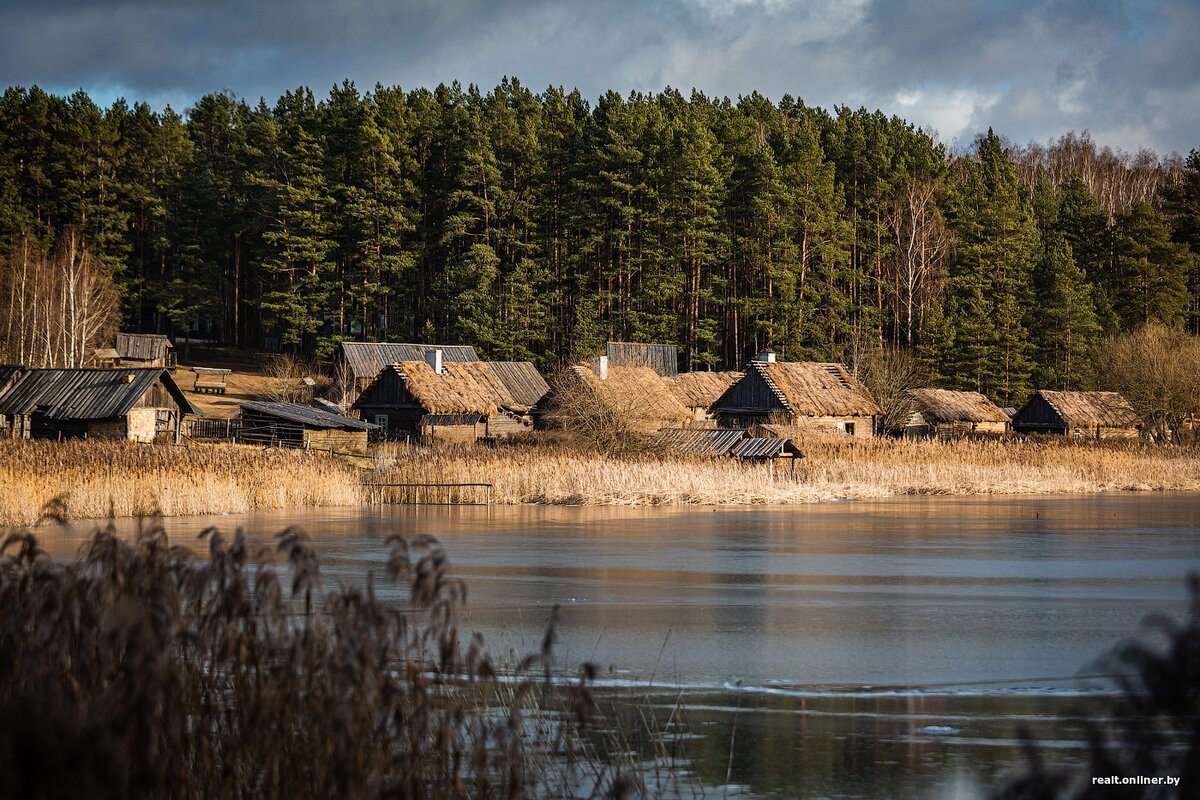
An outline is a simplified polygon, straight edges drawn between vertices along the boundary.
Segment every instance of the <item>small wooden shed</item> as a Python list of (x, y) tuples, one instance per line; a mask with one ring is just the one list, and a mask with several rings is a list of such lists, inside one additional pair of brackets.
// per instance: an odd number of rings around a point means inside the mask
[(1011, 418), (1014, 430), (1025, 433), (1048, 433), (1088, 439), (1138, 438), (1144, 426), (1143, 420), (1124, 396), (1116, 392), (1040, 390)]
[(161, 367), (173, 369), (176, 365), (176, 358), (173, 344), (164, 334), (118, 333), (115, 340), (116, 366)]
[(5, 418), (9, 435), (21, 438), (86, 438), (119, 439), (148, 442), (163, 438), (178, 441), (183, 415), (198, 413), (175, 383), (168, 371), (162, 368), (122, 368), (118, 369), (33, 369), (26, 371), (0, 395), (0, 415)]
[(835, 429), (860, 439), (874, 436), (876, 421), (883, 413), (866, 387), (841, 364), (816, 362), (776, 362), (770, 353), (747, 364), (742, 378), (725, 392), (713, 407), (719, 422), (724, 427), (750, 427), (770, 420), (783, 421), (792, 426)]
[(239, 438), (241, 443), (354, 453), (366, 452), (368, 444), (368, 433), (376, 427), (372, 424), (301, 404), (281, 402), (252, 401), (241, 404), (241, 424)]
[(713, 406), (731, 387), (744, 377), (744, 373), (739, 371), (695, 371), (666, 378), (668, 388), (692, 414), (694, 420), (714, 419)]
[(353, 406), (365, 420), (375, 423), (389, 436), (419, 436), (426, 442), (470, 443), (482, 439), (497, 439), (530, 430), (532, 426), (529, 407), (518, 402), (490, 366), (484, 362), (442, 362), (438, 350), (427, 354), (428, 360), (402, 362), (388, 366), (363, 391)]
[(970, 434), (1003, 434), (1009, 431), (1010, 423), (1008, 415), (981, 393), (930, 388), (912, 389), (907, 394), (914, 408), (901, 432), (907, 437), (914, 438), (932, 436), (948, 438)]

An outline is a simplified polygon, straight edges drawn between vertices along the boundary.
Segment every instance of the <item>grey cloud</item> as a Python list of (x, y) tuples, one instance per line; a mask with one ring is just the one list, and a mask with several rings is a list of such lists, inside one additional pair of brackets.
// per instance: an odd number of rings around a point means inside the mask
[(1164, 151), (1200, 146), (1194, 131), (1200, 130), (1200, 50), (1192, 43), (1200, 24), (1200, 10), (1191, 0), (1020, 0), (967, 3), (953, 0), (617, 0), (605, 3), (540, 0), (360, 0), (265, 2), (226, 0), (171, 0), (149, 4), (116, 0), (45, 0), (39, 3), (0, 5), (0, 82), (69, 90), (82, 85), (102, 100), (118, 93), (178, 105), (208, 91), (231, 89), (255, 100), (305, 83), (319, 92), (347, 77), (368, 88), (378, 82), (409, 87), (459, 79), (489, 87), (508, 74), (537, 89), (552, 84), (578, 88), (593, 99), (605, 90), (657, 90), (667, 84), (719, 96), (759, 91), (775, 99), (788, 92), (814, 104), (880, 107), (964, 141), (991, 125), (1014, 141), (1044, 140), (1070, 130), (1090, 129), (1099, 141), (1132, 150), (1144, 145)]

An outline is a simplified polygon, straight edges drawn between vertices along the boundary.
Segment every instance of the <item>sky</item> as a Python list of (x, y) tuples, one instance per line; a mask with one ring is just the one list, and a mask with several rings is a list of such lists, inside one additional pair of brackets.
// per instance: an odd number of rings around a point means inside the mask
[(825, 108), (846, 105), (897, 114), (961, 146), (989, 127), (1018, 144), (1047, 141), (1069, 131), (1089, 131), (1097, 142), (1130, 152), (1146, 146), (1162, 153), (1200, 149), (1200, 0), (658, 0), (290, 0), (0, 0), (0, 85), (37, 85), (60, 94), (83, 88), (101, 105), (119, 97), (184, 110), (204, 93), (229, 90), (254, 102), (306, 84), (320, 96), (345, 78), (367, 91), (377, 83), (413, 88), (457, 80), (489, 89), (509, 75), (537, 92), (551, 85), (578, 89), (592, 101), (608, 90), (657, 92), (667, 86), (733, 98), (756, 91), (776, 101), (786, 93)]

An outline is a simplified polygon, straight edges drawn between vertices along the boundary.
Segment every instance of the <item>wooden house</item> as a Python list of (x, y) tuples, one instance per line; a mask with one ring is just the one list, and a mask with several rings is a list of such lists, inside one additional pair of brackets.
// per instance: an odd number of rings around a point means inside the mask
[(367, 451), (368, 435), (375, 425), (318, 408), (294, 403), (254, 401), (241, 404), (241, 424), (238, 438), (242, 443), (299, 448), (307, 450), (322, 450), (357, 453)]
[(838, 430), (855, 437), (868, 438), (874, 435), (876, 421), (883, 413), (865, 386), (848, 372), (842, 364), (811, 362), (777, 362), (769, 354), (747, 364), (744, 376), (724, 393), (713, 407), (721, 427), (747, 427), (769, 421), (802, 428), (822, 428)]
[(574, 407), (578, 413), (592, 413), (619, 418), (626, 429), (632, 432), (651, 434), (665, 428), (682, 427), (691, 420), (692, 414), (669, 389), (666, 380), (649, 366), (611, 366), (606, 356), (601, 356), (597, 368), (582, 365), (570, 368), (563, 385), (556, 388), (560, 391), (579, 394), (582, 402), (572, 397), (556, 398), (554, 402)]
[[(4, 394), (20, 377), (24, 370), (23, 366), (17, 365), (10, 365), (0, 364), (0, 399)], [(0, 413), (0, 436), (6, 436), (11, 435), (9, 419), (7, 415)]]
[(440, 350), (443, 363), (459, 363), (476, 362), (480, 359), (472, 346), (431, 345), (410, 343), (376, 342), (346, 342), (339, 343), (333, 358), (333, 391), (329, 399), (340, 404), (345, 408), (351, 408), (363, 390), (372, 383), (392, 364), (426, 360), (427, 354)]
[(163, 367), (173, 369), (176, 365), (176, 357), (173, 345), (166, 336), (157, 334), (117, 333), (115, 343), (116, 358), (115, 367)]
[(528, 406), (519, 403), (486, 362), (443, 362), (441, 352), (436, 350), (426, 354), (427, 360), (407, 361), (389, 365), (360, 394), (353, 406), (364, 420), (374, 423), (389, 437), (416, 436), (427, 442), (472, 443), (481, 439), (495, 439), (530, 430), (532, 425)]
[(0, 413), (7, 421), (8, 435), (23, 438), (86, 438), (119, 439), (148, 442), (166, 438), (178, 441), (183, 415), (197, 413), (165, 368), (121, 368), (117, 369), (33, 369), (26, 371), (0, 395)]
[(913, 438), (929, 436), (950, 437), (972, 434), (1004, 434), (1010, 429), (1009, 416), (981, 393), (930, 388), (908, 390), (907, 394), (913, 409), (906, 421), (902, 433), (907, 437)]
[[(668, 377), (678, 375), (678, 362), (677, 347), (673, 345), (609, 341), (606, 346), (606, 355), (609, 367), (649, 367), (661, 376)], [(592, 365), (594, 369), (599, 368), (594, 358)]]
[(714, 418), (712, 408), (728, 389), (744, 377), (744, 373), (736, 371), (715, 372), (711, 371), (696, 371), (677, 375), (665, 379), (670, 390), (690, 412), (694, 420), (701, 421)]
[(1126, 398), (1114, 392), (1051, 391), (1041, 389), (1011, 418), (1014, 430), (1025, 433), (1048, 433), (1088, 439), (1123, 438), (1137, 438), (1145, 424)]

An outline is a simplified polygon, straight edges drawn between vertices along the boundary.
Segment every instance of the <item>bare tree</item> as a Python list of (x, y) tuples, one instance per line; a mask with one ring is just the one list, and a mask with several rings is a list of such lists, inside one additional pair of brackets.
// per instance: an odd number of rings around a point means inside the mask
[(295, 356), (287, 354), (280, 354), (270, 358), (265, 364), (264, 375), (271, 379), (269, 387), (264, 392), (268, 399), (278, 402), (307, 403), (313, 399), (317, 383), (310, 377), (315, 373), (311, 366)]
[(0, 296), (5, 298), (0, 349), (4, 359), (31, 366), (52, 367), (80, 367), (86, 363), (93, 350), (110, 342), (119, 316), (119, 299), (110, 270), (88, 250), (81, 234), (68, 228), (50, 258), (39, 251), (29, 237), (25, 237), (9, 256), (9, 268), (0, 278)]
[(944, 259), (949, 249), (950, 237), (939, 211), (936, 199), (937, 187), (934, 181), (921, 178), (912, 178), (907, 182), (899, 202), (891, 209), (889, 225), (897, 247), (897, 286), (901, 312), (903, 319), (905, 343), (911, 347), (919, 324), (919, 314), (932, 291), (934, 278), (940, 276)]
[(867, 355), (860, 364), (859, 377), (871, 392), (876, 402), (884, 411), (882, 422), (883, 432), (894, 431), (902, 428), (915, 407), (907, 391), (924, 386), (924, 376), (910, 350), (898, 348), (878, 348)]
[(1122, 392), (1147, 423), (1158, 441), (1179, 441), (1195, 439), (1200, 418), (1200, 338), (1158, 323), (1152, 323), (1128, 336), (1110, 338), (1105, 345), (1100, 367), (1104, 388)]

